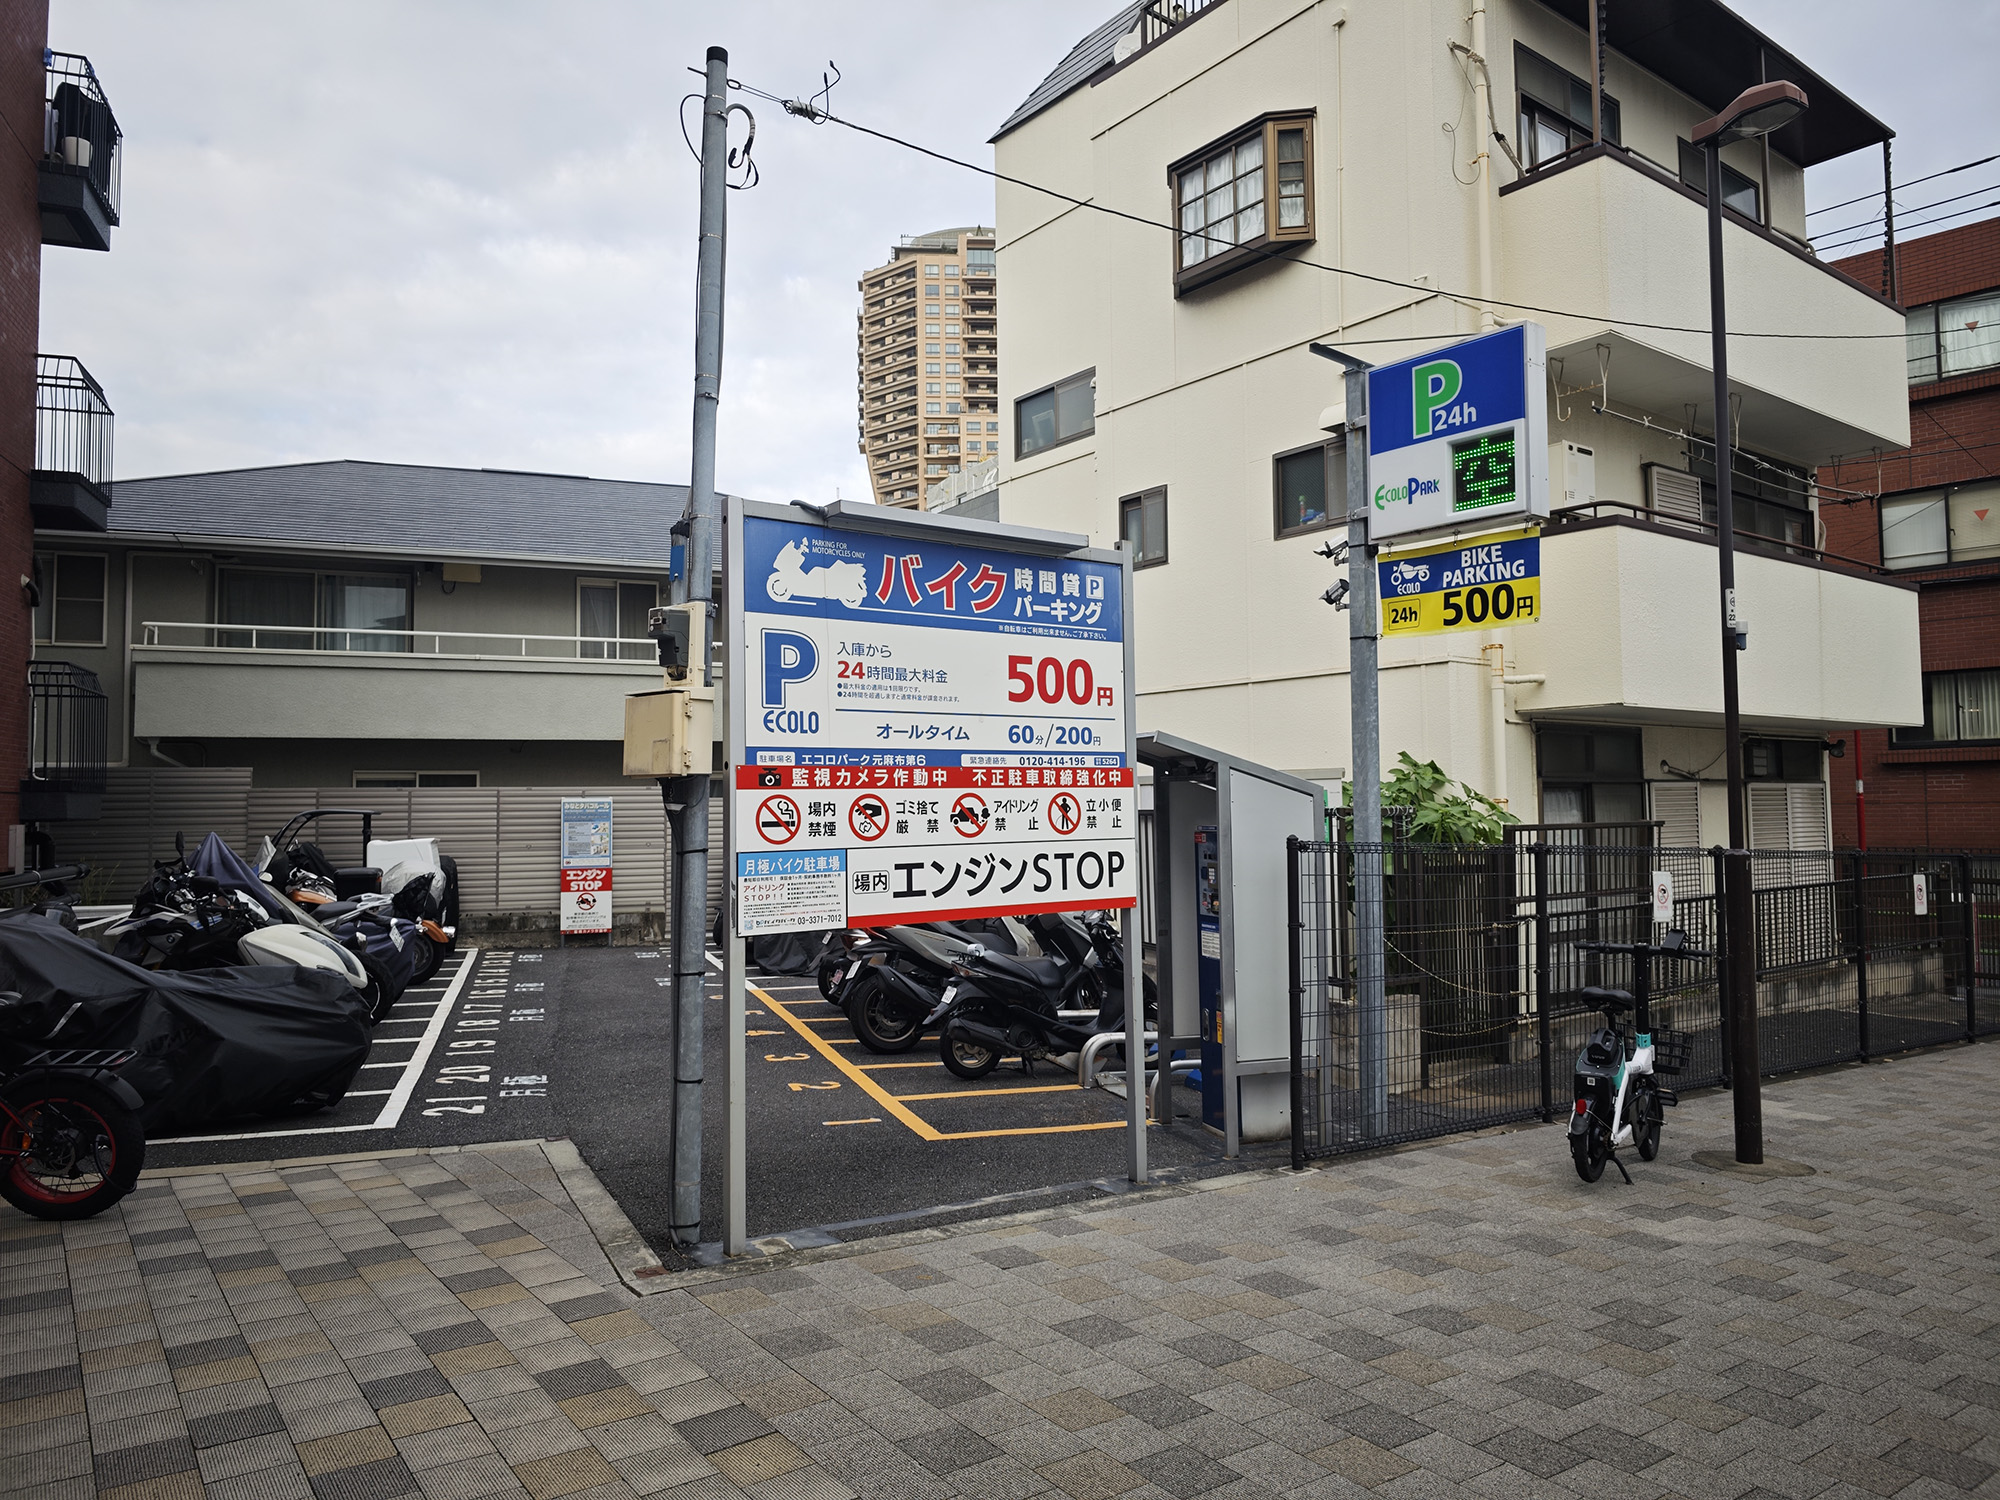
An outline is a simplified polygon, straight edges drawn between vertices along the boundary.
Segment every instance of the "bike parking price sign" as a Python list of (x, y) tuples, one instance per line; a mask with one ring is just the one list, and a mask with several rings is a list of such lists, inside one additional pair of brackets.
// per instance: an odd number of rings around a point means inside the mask
[(732, 831), (739, 934), (1136, 905), (1138, 810), (1131, 757), (1127, 654), (1129, 572), (1124, 554), (1080, 547), (1070, 552), (1048, 534), (952, 523), (870, 506), (835, 505), (826, 512), (732, 501), (729, 519), (731, 691)]
[(1472, 529), (1527, 516), (1546, 517), (1549, 512), (1545, 332), (1539, 324), (1524, 323), (1368, 371), (1368, 522), (1370, 543), (1455, 528)]
[(1444, 633), (1538, 623), (1541, 617), (1538, 533), (1526, 530), (1488, 534), (1465, 541), (1419, 549), (1377, 560), (1383, 634), (1387, 636)]

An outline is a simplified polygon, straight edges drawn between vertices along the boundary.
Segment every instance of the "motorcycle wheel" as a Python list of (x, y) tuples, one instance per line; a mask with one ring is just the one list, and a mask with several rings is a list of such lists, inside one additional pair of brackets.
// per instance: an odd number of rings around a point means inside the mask
[(1602, 1129), (1594, 1125), (1584, 1136), (1571, 1138), (1571, 1147), (1575, 1168), (1579, 1177), (1588, 1184), (1598, 1181), (1609, 1158), (1608, 1138)]
[(411, 988), (425, 984), (434, 976), (444, 960), (446, 950), (427, 935), (420, 934), (407, 940), (423, 945), (418, 949), (418, 961), (410, 981)]
[(817, 984), (824, 999), (840, 1004), (839, 996), (844, 982), (844, 974), (850, 960), (843, 954), (839, 958), (829, 957), (821, 960), (817, 972)]
[(0, 1116), (0, 1197), (25, 1213), (46, 1220), (81, 1219), (100, 1213), (131, 1191), (143, 1166), (145, 1141), (139, 1118), (102, 1086), (85, 1077), (47, 1074), (15, 1080), (0, 1090), (8, 1113)]
[(1658, 1154), (1663, 1119), (1662, 1108), (1656, 1090), (1652, 1088), (1641, 1088), (1636, 1101), (1634, 1140), (1641, 1159), (1649, 1162), (1655, 1160)]
[(846, 1001), (846, 1010), (858, 1038), (868, 1050), (882, 1054), (893, 1054), (912, 1050), (921, 1039), (921, 1019), (899, 1005), (884, 983), (870, 974), (859, 976)]
[(962, 1080), (975, 1081), (992, 1072), (1001, 1060), (1001, 1053), (957, 1034), (948, 1028), (941, 1036), (939, 1045), (941, 1058), (947, 1069)]

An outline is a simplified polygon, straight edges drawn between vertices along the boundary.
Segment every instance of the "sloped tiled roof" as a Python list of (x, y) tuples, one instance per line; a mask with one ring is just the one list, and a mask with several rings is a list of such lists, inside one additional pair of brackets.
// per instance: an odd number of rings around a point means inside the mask
[(186, 542), (240, 543), (445, 558), (617, 564), (666, 568), (670, 550), (669, 528), (686, 510), (688, 487), (516, 471), (460, 469), (345, 460), (117, 481), (113, 489), (107, 539), (168, 538)]
[(989, 141), (995, 141), (1082, 86), (1101, 69), (1111, 64), (1117, 40), (1136, 28), (1146, 0), (1133, 0), (1075, 45), (1057, 66), (1004, 122)]

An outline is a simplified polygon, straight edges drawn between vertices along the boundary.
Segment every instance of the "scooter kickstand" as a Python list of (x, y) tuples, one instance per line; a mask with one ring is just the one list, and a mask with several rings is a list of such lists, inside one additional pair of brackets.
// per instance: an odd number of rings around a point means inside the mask
[(1614, 1149), (1610, 1155), (1610, 1161), (1619, 1171), (1626, 1185), (1633, 1185), (1633, 1180)]

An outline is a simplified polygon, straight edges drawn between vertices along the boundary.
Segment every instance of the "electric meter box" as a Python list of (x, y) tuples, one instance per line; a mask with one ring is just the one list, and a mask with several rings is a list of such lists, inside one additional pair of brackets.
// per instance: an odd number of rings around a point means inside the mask
[(713, 765), (714, 689), (699, 685), (673, 684), (660, 691), (628, 695), (625, 700), (623, 772), (628, 777), (656, 778), (710, 774)]

